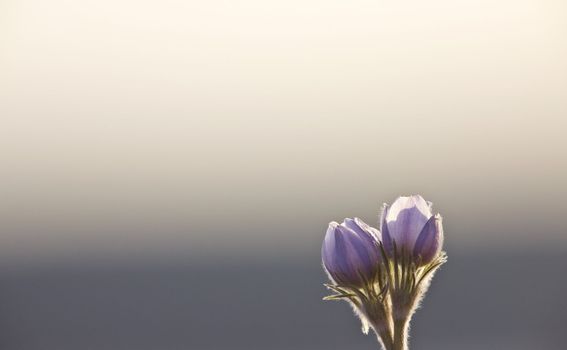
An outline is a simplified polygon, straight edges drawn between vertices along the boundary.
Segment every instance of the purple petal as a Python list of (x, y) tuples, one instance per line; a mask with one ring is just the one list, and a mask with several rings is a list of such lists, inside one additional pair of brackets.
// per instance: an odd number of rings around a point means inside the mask
[(374, 246), (374, 242), (368, 243), (368, 241), (362, 239), (351, 230), (343, 226), (339, 226), (338, 229), (342, 234), (342, 238), (344, 238), (345, 246), (344, 254), (339, 254), (339, 260), (343, 259), (346, 261), (349, 268), (349, 272), (354, 272), (358, 270), (362, 270), (367, 271), (371, 270), (376, 262), (376, 260), (372, 253)]
[(380, 224), (380, 229), (382, 237), (382, 241), (385, 251), (389, 253), (390, 255), (393, 251), (393, 245), (391, 236), (389, 232), (388, 226), (386, 220), (386, 218), (388, 214), (388, 210), (389, 208), (387, 204), (384, 204), (383, 207), (381, 215)]
[(387, 215), (385, 216), (389, 234), (391, 239), (396, 242), (397, 247), (403, 248), (407, 251), (412, 251), (416, 240), (425, 224), (432, 215), (429, 205), (422, 197), (417, 195), (406, 197), (399, 197), (388, 210)]
[(364, 230), (357, 224), (356, 219), (347, 218), (343, 221), (342, 225), (350, 229), (360, 236), (364, 236), (366, 234)]
[(368, 244), (377, 244), (380, 240), (381, 236), (378, 230), (368, 225), (359, 218), (355, 217), (354, 219), (346, 218), (341, 225), (346, 227), (350, 229), (356, 233), (362, 239), (368, 242)]
[(326, 254), (328, 263), (325, 265), (327, 269), (333, 278), (337, 281), (341, 281), (344, 274), (348, 273), (349, 268), (347, 259), (345, 257), (347, 246), (344, 237), (339, 228), (341, 226), (337, 226), (331, 234), (332, 248), (331, 250), (327, 250)]
[(371, 236), (375, 242), (379, 242), (381, 239), (381, 235), (379, 230), (375, 228), (370, 226), (355, 216), (354, 220), (356, 224), (366, 232), (371, 235)]
[(323, 263), (328, 271), (333, 264), (334, 260), (334, 256), (333, 252), (336, 251), (336, 244), (335, 229), (339, 224), (336, 222), (331, 222), (328, 227), (324, 240), (322, 248), (322, 257)]
[(339, 225), (334, 222), (329, 225), (322, 249), (322, 259), (325, 267), (333, 280), (340, 283), (353, 284), (359, 284), (363, 282), (363, 278), (359, 275), (364, 275), (367, 280), (371, 278), (379, 261), (376, 248), (376, 243), (372, 238), (369, 233), (362, 231), (358, 233), (344, 225)]
[(433, 261), (435, 257), (437, 257), (441, 250), (443, 243), (443, 235), (442, 220), (441, 216), (438, 214), (429, 219), (425, 225), (416, 241), (413, 253), (414, 257), (418, 260), (421, 256), (421, 264), (424, 265)]

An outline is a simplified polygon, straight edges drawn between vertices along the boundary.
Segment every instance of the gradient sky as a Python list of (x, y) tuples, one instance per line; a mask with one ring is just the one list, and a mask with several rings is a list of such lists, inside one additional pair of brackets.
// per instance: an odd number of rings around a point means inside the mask
[(0, 6), (0, 158), (1, 162), (0, 255), (8, 259), (91, 254), (167, 254), (178, 251), (205, 257), (230, 253), (242, 256), (313, 253), (329, 221), (357, 215), (374, 225), (382, 202), (392, 202), (398, 194), (423, 193), (444, 216), (449, 245), (469, 250), (567, 246), (566, 200), (567, 152), (567, 6), (563, 1), (505, 0), (365, 1), (166, 1), (98, 0), (72, 1), (6, 0)]

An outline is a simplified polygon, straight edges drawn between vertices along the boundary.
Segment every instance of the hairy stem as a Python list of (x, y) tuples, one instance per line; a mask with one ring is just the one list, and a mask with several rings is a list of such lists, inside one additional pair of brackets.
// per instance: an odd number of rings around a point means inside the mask
[(382, 345), (385, 350), (393, 350), (393, 344), (392, 333), (390, 329), (389, 328), (387, 329), (377, 330), (378, 336), (378, 340)]
[(391, 312), (388, 306), (381, 303), (377, 303), (371, 308), (372, 312), (368, 315), (373, 329), (378, 337), (378, 341), (381, 343), (382, 347), (386, 350), (393, 350), (393, 337), (391, 317)]
[(400, 319), (394, 320), (394, 338), (393, 343), (392, 350), (408, 350), (408, 335), (409, 321), (407, 317), (405, 317)]

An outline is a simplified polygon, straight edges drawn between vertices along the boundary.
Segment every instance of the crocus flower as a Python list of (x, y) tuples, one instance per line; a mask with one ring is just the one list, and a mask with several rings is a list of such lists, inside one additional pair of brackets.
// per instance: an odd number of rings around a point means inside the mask
[(322, 256), (323, 264), (329, 275), (335, 282), (344, 285), (361, 285), (364, 281), (372, 278), (381, 259), (380, 253), (377, 245), (380, 239), (380, 234), (378, 230), (367, 225), (361, 220), (357, 218), (352, 219), (346, 218), (341, 225), (335, 222), (330, 222), (322, 247)]
[(443, 230), (440, 214), (433, 215), (431, 204), (418, 195), (397, 198), (391, 206), (385, 205), (382, 214), (380, 231), (368, 226), (359, 219), (345, 219), (343, 223), (330, 222), (322, 247), (322, 258), (324, 267), (332, 283), (324, 285), (334, 293), (323, 300), (345, 300), (350, 304), (362, 323), (363, 332), (367, 333), (370, 328), (376, 333), (379, 342), (384, 350), (408, 350), (408, 330), (412, 317), (428, 289), (434, 274), (446, 261), (446, 254), (441, 251), (443, 243)]
[(425, 201), (419, 194), (407, 197), (398, 197), (389, 208), (386, 204), (382, 213), (381, 224), (381, 228), (383, 243), (386, 251), (390, 254), (394, 254), (394, 241), (399, 255), (402, 251), (406, 254), (411, 254), (415, 262), (424, 265), (430, 263), (440, 254), (443, 242), (443, 230), (440, 214), (434, 215), (432, 213), (431, 203)]

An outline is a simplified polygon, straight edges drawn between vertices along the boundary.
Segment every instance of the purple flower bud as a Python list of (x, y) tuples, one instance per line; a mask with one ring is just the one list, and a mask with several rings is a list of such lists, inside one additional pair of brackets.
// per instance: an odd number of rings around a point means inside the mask
[(367, 225), (361, 220), (357, 218), (351, 219), (346, 218), (342, 224), (331, 222), (326, 233), (322, 248), (322, 256), (323, 264), (329, 275), (336, 283), (348, 285), (361, 285), (365, 279), (371, 279), (376, 271), (377, 266), (381, 260), (379, 250), (377, 246), (380, 239), (380, 234), (378, 230)]
[(427, 264), (440, 254), (443, 243), (443, 235), (442, 220), (441, 215), (437, 214), (431, 217), (425, 225), (417, 239), (413, 251), (413, 256), (417, 259), (421, 258), (422, 263)]
[(419, 194), (407, 197), (400, 197), (394, 201), (391, 207), (385, 206), (382, 213), (381, 224), (381, 228), (384, 247), (388, 253), (392, 254), (394, 250), (394, 241), (399, 254), (402, 250), (407, 254), (412, 254), (415, 259), (424, 265), (432, 261), (439, 254), (442, 247), (443, 239), (443, 233), (441, 221), (441, 217), (438, 215), (433, 216), (431, 209), (431, 203), (425, 201)]

